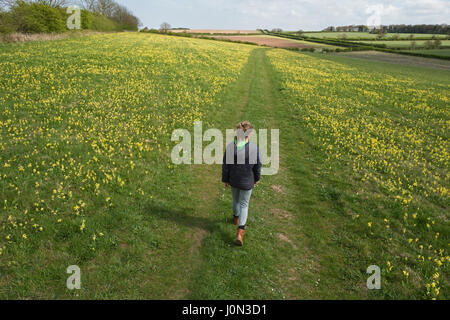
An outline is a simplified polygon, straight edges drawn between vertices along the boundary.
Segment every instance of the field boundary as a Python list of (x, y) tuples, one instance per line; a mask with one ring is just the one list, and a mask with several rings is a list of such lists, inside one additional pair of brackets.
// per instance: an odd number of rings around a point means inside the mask
[[(266, 31), (265, 34), (267, 34), (283, 38), (287, 38), (300, 40), (321, 43), (349, 48), (346, 51), (365, 51), (372, 50), (390, 53), (398, 53), (398, 54), (414, 56), (428, 58), (433, 58), (445, 60), (450, 60), (450, 56), (434, 55), (426, 54), (422, 53), (408, 52), (393, 49), (385, 48), (385, 45), (379, 45), (375, 44), (369, 45), (362, 43), (355, 42), (346, 40), (341, 40), (337, 39), (335, 40), (315, 38), (307, 37), (303, 37), (292, 35), (285, 34)], [(339, 53), (338, 49), (335, 51)]]

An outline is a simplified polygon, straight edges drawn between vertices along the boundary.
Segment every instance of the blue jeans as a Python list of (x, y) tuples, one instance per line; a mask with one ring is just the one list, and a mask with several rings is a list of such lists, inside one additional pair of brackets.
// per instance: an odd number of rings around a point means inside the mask
[(233, 204), (232, 204), (234, 216), (240, 217), (239, 218), (239, 227), (245, 227), (247, 221), (249, 204), (250, 198), (252, 193), (252, 189), (250, 190), (243, 190), (232, 187), (231, 186), (233, 199)]

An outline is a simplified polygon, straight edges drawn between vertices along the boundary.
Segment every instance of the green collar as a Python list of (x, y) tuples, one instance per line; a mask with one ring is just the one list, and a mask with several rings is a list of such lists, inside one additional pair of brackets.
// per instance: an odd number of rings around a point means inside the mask
[(238, 143), (236, 137), (235, 140), (235, 145), (237, 145), (237, 147), (238, 151), (242, 150), (248, 142), (244, 141), (239, 141)]

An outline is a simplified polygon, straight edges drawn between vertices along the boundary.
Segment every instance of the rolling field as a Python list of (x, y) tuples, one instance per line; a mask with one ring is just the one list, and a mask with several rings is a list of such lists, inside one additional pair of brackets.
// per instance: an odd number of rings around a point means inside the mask
[[(376, 39), (378, 34), (372, 34), (368, 32), (309, 32), (305, 32), (304, 35), (309, 37), (324, 38), (334, 39), (342, 37), (345, 34), (348, 39), (371, 38)], [(414, 34), (414, 37), (419, 38), (427, 38), (431, 39), (434, 34)], [(410, 34), (399, 33), (399, 39), (409, 39)], [(397, 34), (393, 33), (388, 33), (384, 38), (392, 38)], [(435, 35), (442, 39), (447, 39), (447, 35)]]
[[(356, 51), (352, 52), (337, 53), (337, 55), (360, 59), (364, 59), (368, 60), (375, 61), (397, 65), (404, 65), (416, 67), (435, 69), (442, 70), (446, 70), (450, 71), (450, 61), (440, 59), (436, 59), (427, 57), (407, 56), (399, 54), (382, 52), (378, 51)], [(411, 52), (419, 52), (433, 51), (435, 50), (415, 50)], [(445, 48), (440, 50), (445, 51)], [(433, 52), (429, 53), (433, 55)]]
[[(310, 54), (224, 42), (149, 34), (121, 33), (62, 40), (0, 45), (0, 299), (409, 299), (448, 299), (449, 246), (449, 166), (450, 82), (449, 71), (380, 63), (334, 55)], [(231, 222), (231, 194), (220, 182), (221, 165), (175, 165), (171, 163), (171, 132), (178, 127), (193, 131), (193, 121), (202, 119), (204, 128), (226, 130), (245, 118), (257, 128), (280, 129), (280, 169), (277, 175), (264, 177), (252, 195), (245, 246), (234, 247), (235, 228)], [(82, 272), (82, 289), (70, 291), (66, 288), (67, 266), (78, 265)], [(371, 264), (381, 267), (382, 290), (367, 290), (367, 269)]]
[(413, 52), (427, 54), (445, 56), (450, 56), (450, 49), (426, 49), (422, 50), (415, 50), (411, 52)]
[[(407, 48), (411, 47), (411, 41), (397, 41), (391, 40), (393, 41), (358, 41), (359, 43), (376, 44), (384, 44), (389, 48), (393, 47), (394, 48)], [(419, 47), (424, 47), (426, 42), (425, 40), (417, 40), (416, 42), (416, 46)], [(442, 46), (450, 46), (450, 40), (442, 40), (441, 43)]]
[(214, 38), (218, 39), (222, 39), (240, 42), (249, 42), (261, 45), (278, 48), (300, 48), (298, 49), (307, 48), (338, 48), (330, 45), (323, 44), (319, 44), (311, 42), (299, 40), (282, 38), (273, 36), (263, 35), (258, 35), (256, 36), (215, 36)]
[(171, 32), (178, 33), (182, 33), (184, 32), (194, 34), (259, 34), (261, 33), (257, 30), (240, 30), (214, 29), (192, 29), (188, 30), (170, 30)]

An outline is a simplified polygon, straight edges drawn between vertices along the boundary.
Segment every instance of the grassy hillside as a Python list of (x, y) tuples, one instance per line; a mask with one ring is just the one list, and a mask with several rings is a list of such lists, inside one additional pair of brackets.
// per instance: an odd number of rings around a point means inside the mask
[(194, 208), (198, 201), (192, 198), (185, 186), (191, 181), (192, 172), (172, 166), (170, 159), (171, 133), (175, 128), (190, 128), (194, 119), (202, 119), (212, 108), (220, 108), (215, 97), (227, 85), (235, 80), (252, 47), (155, 35), (120, 34), (95, 36), (73, 40), (7, 45), (0, 46), (2, 72), (0, 102), (3, 107), (0, 118), (1, 138), (1, 193), (0, 238), (1, 298), (43, 298), (66, 297), (68, 293), (65, 287), (66, 269), (69, 264), (78, 264), (86, 273), (81, 298), (124, 298), (141, 297), (152, 298), (175, 297), (191, 273), (183, 264), (193, 242), (191, 230), (160, 218), (152, 208), (155, 204), (171, 209), (185, 210), (185, 204)]
[[(378, 34), (374, 34), (367, 32), (305, 32), (304, 35), (310, 37), (323, 38), (327, 38), (332, 39), (341, 38), (345, 34), (346, 38), (351, 39), (355, 39), (362, 38), (366, 39), (371, 38), (376, 39)], [(388, 39), (398, 35), (400, 39), (410, 39), (410, 34), (402, 33), (397, 34), (393, 33), (389, 33), (384, 37)], [(417, 38), (427, 38), (431, 39), (433, 36), (433, 34), (412, 34)], [(442, 39), (447, 39), (447, 35), (435, 35)]]
[(413, 50), (409, 52), (413, 52), (426, 54), (435, 55), (446, 56), (450, 56), (450, 49), (426, 49), (420, 50), (421, 49), (417, 50)]
[[(411, 41), (358, 41), (359, 43), (376, 44), (384, 44), (389, 48), (393, 47), (394, 48), (407, 48), (411, 47)], [(415, 42), (417, 47), (424, 47), (427, 41), (423, 40), (419, 40)], [(446, 46), (446, 47), (450, 46), (450, 40), (442, 40), (441, 43), (442, 46)]]
[[(312, 152), (306, 154), (313, 165), (311, 182), (303, 187), (302, 168), (293, 168), (301, 194), (305, 188), (315, 189), (318, 197), (313, 206), (325, 205), (318, 210), (305, 210), (301, 226), (309, 225), (309, 238), (315, 238), (318, 251), (324, 252), (333, 247), (323, 264), (329, 264), (321, 279), (329, 279), (341, 276), (350, 278), (370, 264), (382, 265), (384, 278), (388, 281), (383, 290), (384, 297), (409, 298), (421, 298), (418, 289), (424, 286), (429, 289), (428, 297), (438, 294), (436, 280), (444, 276), (442, 292), (448, 294), (446, 271), (448, 267), (447, 245), (448, 235), (448, 180), (445, 176), (448, 164), (448, 103), (448, 73), (416, 68), (352, 61), (339, 57), (300, 56), (272, 50), (268, 55), (277, 71), (282, 74), (282, 91), (289, 103), (289, 119), (285, 122), (299, 137), (299, 145), (308, 145)], [(318, 233), (318, 225), (323, 225), (325, 220), (329, 223), (325, 228), (328, 236)], [(310, 198), (297, 200), (300, 209)], [(302, 157), (298, 150), (298, 155), (292, 154), (292, 162)], [(317, 220), (317, 225), (305, 221)], [(333, 281), (327, 281), (331, 290)]]
[[(0, 299), (12, 298), (263, 299), (380, 299), (385, 298), (448, 299), (448, 234), (448, 164), (449, 82), (448, 71), (389, 65), (343, 57), (301, 53), (223, 42), (148, 34), (124, 33), (45, 42), (0, 45), (0, 190)], [(231, 194), (220, 183), (220, 165), (173, 165), (170, 160), (172, 130), (179, 127), (192, 131), (194, 120), (202, 120), (204, 128), (217, 128), (223, 131), (248, 118), (257, 128), (280, 128), (280, 172), (274, 176), (265, 176), (253, 193), (244, 248), (234, 246), (235, 227), (231, 223)], [(382, 290), (366, 290), (367, 266), (374, 264), (382, 268)], [(82, 271), (82, 290), (69, 291), (66, 287), (68, 265), (79, 265)]]

